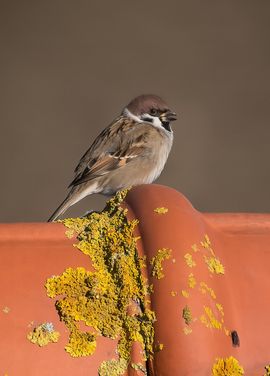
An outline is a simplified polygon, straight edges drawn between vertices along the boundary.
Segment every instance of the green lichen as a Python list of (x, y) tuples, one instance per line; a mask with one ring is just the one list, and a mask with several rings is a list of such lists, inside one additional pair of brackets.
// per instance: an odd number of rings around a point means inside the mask
[(163, 248), (158, 250), (156, 256), (154, 256), (150, 261), (151, 266), (152, 264), (151, 276), (155, 277), (158, 279), (160, 279), (164, 277), (163, 268), (162, 264), (165, 259), (169, 259), (171, 256), (171, 250), (167, 248)]
[[(105, 369), (116, 369), (106, 374), (117, 375), (129, 364), (132, 342), (137, 341), (142, 345), (144, 360), (152, 357), (153, 349), (155, 313), (147, 307), (147, 296), (149, 289), (141, 271), (145, 266), (145, 259), (139, 256), (136, 247), (137, 238), (133, 236), (138, 220), (129, 221), (126, 216), (127, 211), (120, 206), (127, 192), (123, 191), (118, 193), (114, 198), (107, 202), (106, 208), (100, 213), (94, 212), (83, 218), (71, 219), (66, 219), (61, 222), (70, 230), (77, 233), (77, 241), (75, 247), (89, 257), (94, 271), (89, 271), (82, 267), (66, 269), (60, 276), (54, 276), (48, 279), (46, 283), (47, 295), (52, 298), (57, 298), (56, 307), (60, 317), (69, 330), (69, 342), (65, 349), (74, 357), (91, 355), (96, 350), (96, 337), (101, 336), (118, 340), (117, 353), (120, 359), (103, 362), (100, 367), (100, 375), (105, 375)], [(89, 331), (83, 332), (80, 328), (80, 322), (89, 327)]]
[(27, 335), (27, 339), (31, 342), (41, 347), (48, 345), (50, 343), (57, 343), (60, 336), (60, 333), (54, 330), (53, 324), (51, 323), (44, 323), (36, 327)]
[(216, 359), (216, 363), (213, 365), (212, 370), (212, 376), (239, 376), (244, 375), (244, 370), (242, 366), (240, 366), (238, 360), (236, 359), (232, 356), (231, 356), (227, 358), (220, 358)]
[(185, 322), (185, 324), (190, 325), (190, 324), (192, 321), (192, 315), (190, 307), (186, 305), (183, 309), (182, 314), (182, 316)]

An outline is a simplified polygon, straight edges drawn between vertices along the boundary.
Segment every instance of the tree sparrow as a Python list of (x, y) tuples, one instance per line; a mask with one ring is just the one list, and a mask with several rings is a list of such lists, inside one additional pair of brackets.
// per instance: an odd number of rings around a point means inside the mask
[(159, 97), (155, 95), (141, 95), (132, 100), (123, 110), (120, 116), (115, 119), (108, 127), (103, 130), (83, 156), (75, 170), (75, 177), (69, 186), (71, 188), (69, 193), (63, 202), (50, 217), (49, 221), (54, 221), (61, 215), (71, 206), (89, 194), (99, 193), (106, 195), (110, 195), (114, 194), (118, 191), (135, 185), (152, 183), (162, 172), (172, 146), (173, 138), (173, 133), (171, 127), (170, 122), (176, 120), (176, 114), (169, 109), (167, 104)]

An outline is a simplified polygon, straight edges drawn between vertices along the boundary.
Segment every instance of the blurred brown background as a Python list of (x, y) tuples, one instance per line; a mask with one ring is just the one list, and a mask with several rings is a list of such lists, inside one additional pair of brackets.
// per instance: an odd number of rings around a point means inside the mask
[[(66, 187), (73, 177), (73, 170), (79, 159), (97, 135), (120, 111), (131, 98), (142, 93), (154, 93), (162, 96), (179, 115), (179, 120), (174, 125), (175, 143), (164, 172), (157, 182), (174, 187), (184, 193), (200, 211), (270, 211), (269, 193), (270, 189), (269, 159), (270, 155), (270, 0), (230, 0), (120, 1), (60, 0), (48, 1), (7, 0), (0, 3), (0, 76), (1, 176), (0, 221), (44, 221), (66, 196)], [(89, 209), (101, 208), (105, 199), (99, 196), (87, 198), (67, 213), (78, 215)]]

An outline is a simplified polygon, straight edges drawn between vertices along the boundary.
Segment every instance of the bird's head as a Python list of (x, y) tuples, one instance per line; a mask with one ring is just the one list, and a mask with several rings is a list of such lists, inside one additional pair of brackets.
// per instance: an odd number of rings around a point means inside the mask
[(154, 95), (142, 95), (133, 99), (124, 109), (122, 113), (124, 116), (129, 117), (138, 122), (149, 123), (156, 127), (166, 129), (166, 131), (171, 132), (170, 123), (178, 118), (175, 112), (171, 111), (165, 101), (158, 96)]

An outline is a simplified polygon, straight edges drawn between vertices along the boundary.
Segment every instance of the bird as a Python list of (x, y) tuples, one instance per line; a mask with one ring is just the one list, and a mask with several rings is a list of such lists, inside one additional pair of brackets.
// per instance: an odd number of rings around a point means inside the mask
[(159, 177), (170, 153), (173, 141), (173, 133), (170, 122), (177, 120), (177, 114), (170, 110), (167, 104), (161, 97), (151, 94), (145, 94), (136, 97), (125, 106), (120, 115), (114, 119), (112, 123), (103, 130), (81, 158), (75, 170), (75, 177), (69, 186), (70, 190), (66, 198), (50, 217), (48, 222), (57, 220), (70, 207), (88, 195), (99, 193), (105, 195), (110, 196), (121, 190), (142, 184), (150, 184)]

